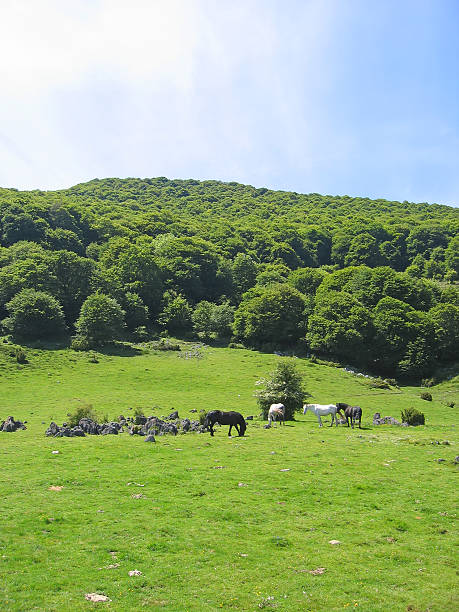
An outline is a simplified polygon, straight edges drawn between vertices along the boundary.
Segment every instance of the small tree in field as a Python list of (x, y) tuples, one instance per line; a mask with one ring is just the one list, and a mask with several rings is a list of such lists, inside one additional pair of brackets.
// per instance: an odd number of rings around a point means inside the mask
[(302, 408), (305, 392), (301, 375), (292, 361), (286, 359), (279, 362), (275, 369), (268, 378), (257, 381), (261, 388), (255, 392), (258, 403), (263, 413), (264, 419), (267, 419), (269, 407), (274, 403), (282, 403), (285, 407), (285, 420), (294, 420), (294, 412), (299, 412)]
[(83, 304), (77, 321), (75, 327), (77, 333), (77, 337), (87, 340), (90, 345), (97, 345), (117, 339), (120, 335), (124, 327), (124, 312), (116, 300), (104, 294), (97, 293), (89, 296)]

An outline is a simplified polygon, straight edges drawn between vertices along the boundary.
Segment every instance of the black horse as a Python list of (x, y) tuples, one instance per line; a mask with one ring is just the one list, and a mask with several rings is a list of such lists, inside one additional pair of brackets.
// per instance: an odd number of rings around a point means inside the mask
[(246, 423), (244, 417), (239, 413), (234, 411), (224, 412), (218, 410), (214, 410), (207, 413), (204, 425), (209, 430), (212, 437), (214, 434), (213, 427), (216, 422), (222, 425), (230, 425), (228, 435), (231, 436), (231, 432), (233, 425), (236, 429), (239, 436), (244, 436), (246, 429)]
[(336, 405), (340, 411), (343, 409), (348, 428), (349, 426), (349, 418), (351, 422), (351, 427), (354, 428), (354, 424), (358, 419), (358, 424), (361, 430), (361, 427), (362, 410), (360, 406), (351, 406), (347, 404), (343, 403), (337, 403)]

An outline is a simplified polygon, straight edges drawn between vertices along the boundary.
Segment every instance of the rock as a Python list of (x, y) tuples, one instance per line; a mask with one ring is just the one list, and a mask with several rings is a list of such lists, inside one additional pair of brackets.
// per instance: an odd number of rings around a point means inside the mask
[(84, 431), (83, 431), (81, 427), (77, 426), (70, 430), (71, 431), (70, 436), (73, 437), (83, 437), (86, 435)]
[(85, 595), (85, 599), (92, 602), (106, 602), (111, 601), (108, 597), (102, 594), (94, 593), (88, 593), (86, 594)]
[(442, 463), (447, 461), (446, 460), (442, 458), (438, 458), (437, 461), (438, 463)]
[(456, 456), (454, 460), (455, 465), (456, 464), (459, 464), (459, 456)]
[(330, 539), (329, 544), (334, 545), (338, 545), (342, 543), (338, 540), (331, 540)]
[(101, 435), (118, 435), (118, 429), (115, 427), (110, 423), (111, 424), (104, 424), (103, 428), (100, 432)]
[(181, 423), (182, 430), (185, 432), (187, 432), (190, 430), (191, 426), (191, 421), (188, 419), (183, 419)]
[(271, 425), (270, 424), (266, 424), (265, 426), (264, 424), (264, 429), (272, 428), (271, 427)]
[(52, 422), (51, 422), (49, 427), (48, 428), (45, 433), (46, 436), (56, 436), (59, 431), (59, 428), (56, 423)]
[(253, 418), (253, 415), (245, 417), (245, 419), (246, 421), (251, 420), (253, 420), (254, 416)]
[(85, 433), (93, 435), (98, 435), (99, 433), (99, 425), (93, 420), (89, 418), (82, 418), (79, 422), (79, 426)]
[(18, 430), (19, 429), (27, 429), (24, 423), (20, 421), (16, 421), (12, 416), (8, 416), (7, 419), (0, 424), (0, 431), (9, 432), (13, 432)]
[(197, 409), (192, 409), (188, 412), (193, 413), (197, 413), (198, 412)]
[(165, 417), (169, 420), (174, 420), (179, 418), (179, 416), (178, 411), (174, 411), (167, 417)]
[(153, 434), (148, 434), (145, 438), (144, 442), (156, 442), (155, 437)]

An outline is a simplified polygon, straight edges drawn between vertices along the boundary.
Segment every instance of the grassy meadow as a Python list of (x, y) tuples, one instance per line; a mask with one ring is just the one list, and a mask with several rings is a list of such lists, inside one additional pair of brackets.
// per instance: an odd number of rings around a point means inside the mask
[[(459, 378), (453, 378), (430, 389), (434, 401), (420, 400), (420, 387), (374, 389), (366, 378), (304, 359), (296, 359), (312, 403), (342, 402), (358, 404), (363, 408), (363, 429), (320, 427), (314, 415), (299, 415), (295, 421), (265, 431), (253, 395), (258, 379), (269, 374), (280, 357), (245, 350), (204, 347), (196, 349), (189, 346), (178, 352), (128, 349), (106, 354), (28, 348), (28, 364), (20, 365), (3, 350), (0, 354), (0, 421), (10, 415), (27, 422), (27, 430), (0, 434), (0, 610), (76, 611), (89, 609), (191, 611), (231, 610), (328, 611), (340, 610), (441, 612), (458, 610), (457, 468), (453, 459), (458, 455), (457, 408), (448, 408), (445, 402), (459, 403)], [(137, 408), (160, 417), (178, 409), (180, 417), (197, 418), (190, 410), (233, 409), (254, 417), (244, 438), (227, 438), (227, 427), (217, 428), (214, 439), (208, 433), (158, 437), (156, 444), (146, 444), (141, 436), (87, 436), (83, 438), (48, 438), (43, 435), (51, 420), (61, 425), (76, 408), (89, 403), (101, 417), (132, 416)], [(427, 425), (415, 428), (371, 425), (374, 412), (400, 419), (400, 411), (411, 406), (424, 412)], [(95, 604), (85, 599), (87, 593), (103, 593), (110, 601)]]

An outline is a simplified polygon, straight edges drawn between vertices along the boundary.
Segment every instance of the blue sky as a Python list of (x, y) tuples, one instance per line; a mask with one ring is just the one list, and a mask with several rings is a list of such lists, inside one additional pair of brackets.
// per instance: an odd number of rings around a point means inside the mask
[(3, 0), (0, 30), (0, 186), (24, 189), (59, 189), (97, 177), (154, 177), (212, 179), (238, 182), (277, 189), (459, 205), (459, 0), (129, 0)]

